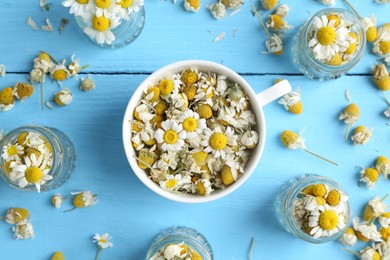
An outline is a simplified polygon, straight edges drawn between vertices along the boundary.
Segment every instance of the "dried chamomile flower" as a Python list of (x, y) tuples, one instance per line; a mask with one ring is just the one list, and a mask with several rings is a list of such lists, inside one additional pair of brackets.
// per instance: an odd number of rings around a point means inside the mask
[(51, 201), (54, 207), (56, 208), (60, 208), (62, 206), (62, 202), (63, 202), (65, 198), (60, 194), (56, 194), (52, 197)]
[(241, 0), (221, 0), (221, 2), (227, 7), (225, 8), (231, 9), (235, 9), (241, 6), (242, 4), (243, 6), (243, 1)]
[(373, 69), (373, 80), (375, 85), (382, 91), (386, 91), (390, 89), (390, 76), (385, 65), (381, 63), (376, 65), (375, 66)]
[(358, 252), (353, 251), (345, 249), (345, 251), (349, 252), (349, 253), (353, 254), (359, 258), (359, 259), (364, 260), (380, 260), (381, 258), (380, 254), (376, 250), (371, 247), (367, 246), (369, 247), (367, 247), (363, 249)]
[(283, 105), (286, 110), (294, 114), (301, 114), (303, 110), (301, 99), (301, 95), (299, 87), (298, 87), (297, 91), (292, 91), (281, 98), (278, 103)]
[(198, 12), (198, 9), (199, 11), (201, 5), (200, 0), (184, 0), (184, 7), (186, 11)]
[(365, 209), (364, 213), (364, 217), (363, 217), (365, 221), (370, 221), (382, 215), (385, 211), (387, 207), (383, 202), (387, 197), (389, 195), (387, 195), (382, 198), (376, 197), (369, 201)]
[(195, 182), (196, 192), (198, 194), (202, 196), (205, 196), (211, 194), (212, 190), (213, 192), (212, 186), (210, 181), (206, 179), (200, 179)]
[(243, 134), (240, 139), (240, 143), (245, 146), (245, 147), (249, 149), (253, 149), (257, 144), (259, 140), (259, 136), (256, 131), (248, 131)]
[(50, 18), (46, 18), (45, 20), (46, 24), (41, 26), (41, 29), (45, 31), (53, 31), (53, 28), (51, 23), (49, 19)]
[(35, 31), (39, 30), (38, 29), (36, 22), (33, 20), (31, 16), (30, 15), (27, 19), (27, 25)]
[(389, 53), (390, 53), (390, 24), (385, 24), (378, 29), (378, 33), (377, 38), (373, 43), (373, 47), (372, 51), (376, 54), (381, 55), (385, 55)]
[(51, 257), (51, 260), (64, 260), (64, 256), (63, 253), (58, 251), (59, 252), (55, 252)]
[(21, 101), (25, 100), (26, 99), (32, 95), (34, 91), (34, 87), (31, 85), (27, 83), (23, 82), (18, 82), (14, 85), (13, 90), (14, 96), (20, 100)]
[(378, 33), (376, 26), (376, 18), (373, 14), (371, 17), (364, 17), (363, 20), (363, 24), (365, 28), (366, 34), (366, 38), (368, 42), (373, 42), (377, 39)]
[(382, 156), (378, 156), (376, 162), (375, 167), (378, 171), (380, 175), (381, 173), (387, 180), (387, 177), (390, 173), (390, 162), (386, 157)]
[(99, 234), (95, 234), (93, 237), (93, 242), (96, 243), (97, 243), (98, 249), (95, 259), (96, 260), (98, 260), (99, 257), (102, 249), (104, 249), (108, 248), (113, 247), (113, 243), (109, 241), (113, 238), (107, 233), (105, 233), (101, 235)]
[(278, 0), (261, 0), (261, 4), (264, 9), (266, 10), (270, 10), (274, 8), (275, 8), (275, 7), (277, 4)]
[(14, 233), (14, 238), (17, 239), (30, 239), (34, 237), (34, 230), (32, 224), (31, 224), (29, 219), (24, 219), (23, 221), (16, 223), (12, 230)]
[(372, 135), (372, 128), (371, 130), (363, 126), (360, 126), (356, 127), (352, 136), (351, 135), (351, 140), (353, 141), (355, 146), (358, 145), (365, 145), (369, 140)]
[(97, 195), (92, 193), (91, 191), (83, 191), (79, 192), (73, 192), (70, 194), (74, 196), (73, 200), (73, 204), (74, 208), (66, 211), (71, 211), (78, 208), (82, 208), (89, 207), (94, 205), (98, 202)]
[(351, 227), (350, 226), (340, 238), (339, 237), (339, 242), (345, 246), (352, 247), (357, 243), (357, 238), (355, 230)]
[(170, 244), (166, 246), (159, 248), (157, 251), (149, 260), (172, 260), (176, 259), (197, 260), (202, 260), (202, 256), (189, 245), (186, 245), (184, 241), (180, 243), (176, 244)]
[(4, 77), (6, 74), (6, 68), (4, 64), (0, 64), (0, 77)]
[(75, 55), (73, 54), (71, 57), (71, 61), (68, 66), (68, 70), (70, 74), (70, 76), (75, 76), (77, 77), (79, 72), (83, 69), (89, 66), (90, 65), (82, 66), (81, 67), (80, 63), (79, 59), (75, 59)]
[(385, 228), (389, 228), (390, 226), (390, 212), (386, 212), (384, 213), (380, 216), (378, 217), (378, 221), (381, 226)]
[(8, 87), (6, 87), (0, 91), (0, 111), (7, 111), (13, 108), (14, 106), (14, 97), (12, 88)]
[(226, 16), (227, 12), (226, 6), (221, 2), (215, 2), (208, 7), (213, 17), (213, 18), (218, 19), (224, 18)]
[(51, 67), (55, 65), (51, 62), (51, 58), (49, 54), (45, 52), (41, 52), (34, 60), (34, 64), (33, 68), (42, 70), (43, 73), (48, 73)]
[(381, 235), (383, 240), (386, 241), (390, 241), (389, 239), (390, 237), (390, 228), (388, 228), (382, 227), (379, 232), (380, 232)]
[(308, 150), (305, 145), (303, 138), (298, 134), (294, 132), (289, 130), (284, 130), (286, 131), (283, 131), (280, 137), (282, 142), (285, 147), (295, 150), (296, 149), (300, 149), (306, 152), (326, 161), (335, 165), (337, 165), (338, 164), (325, 158)]
[(4, 218), (7, 223), (11, 224), (15, 224), (24, 220), (28, 218), (29, 214), (29, 212), (27, 209), (21, 208), (10, 208), (7, 212)]
[(348, 124), (345, 137), (347, 141), (348, 138), (350, 126), (351, 126), (356, 123), (359, 118), (360, 114), (360, 112), (359, 107), (354, 103), (352, 103), (346, 107), (343, 112), (341, 112), (339, 116), (339, 120), (343, 120), (344, 122), (344, 123)]
[(90, 75), (88, 75), (88, 77), (84, 79), (85, 78), (81, 78), (80, 89), (85, 92), (87, 92), (94, 89), (95, 88), (95, 84), (93, 80), (92, 80)]
[(72, 99), (72, 94), (69, 89), (68, 90), (67, 88), (60, 91), (55, 94), (55, 102), (60, 106), (65, 106), (71, 104), (73, 97)]
[(45, 73), (40, 69), (34, 69), (30, 71), (29, 76), (29, 81), (34, 84), (35, 83), (40, 83), (44, 82), (45, 78)]
[(289, 25), (288, 24), (286, 21), (284, 21), (282, 17), (277, 14), (274, 14), (270, 15), (268, 20), (266, 24), (267, 28), (268, 28), (275, 32), (283, 31), (287, 31), (289, 29), (293, 28), (293, 26)]
[(55, 80), (58, 82), (61, 81), (68, 79), (71, 75), (68, 69), (65, 65), (65, 60), (61, 63), (63, 64), (57, 64), (53, 66), (50, 70), (50, 76)]
[(359, 181), (359, 186), (361, 182), (367, 183), (366, 184), (369, 189), (373, 189), (376, 182), (377, 182), (379, 175), (378, 171), (374, 168), (365, 168), (367, 169), (362, 169), (360, 173), (361, 175), (361, 177)]
[(287, 17), (290, 10), (290, 9), (286, 4), (282, 4), (278, 6), (275, 12), (275, 14), (276, 14), (282, 18), (283, 18)]
[(360, 222), (360, 221), (359, 217), (355, 217), (352, 222), (353, 227), (356, 232), (358, 239), (364, 242), (375, 241), (379, 242), (382, 241), (381, 236), (378, 230), (377, 231), (377, 227), (372, 221), (368, 222), (366, 221)]

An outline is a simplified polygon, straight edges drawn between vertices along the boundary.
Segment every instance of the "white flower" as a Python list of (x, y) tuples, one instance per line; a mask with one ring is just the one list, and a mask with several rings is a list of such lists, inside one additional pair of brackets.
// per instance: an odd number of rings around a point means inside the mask
[(301, 101), (301, 95), (300, 90), (298, 87), (297, 91), (292, 91), (281, 98), (278, 103), (283, 105), (286, 110), (290, 110), (289, 109), (300, 101)]
[(226, 15), (226, 9), (225, 5), (221, 2), (215, 2), (208, 7), (212, 15), (215, 19), (220, 19), (225, 17)]
[(55, 98), (55, 100), (57, 104), (62, 106), (64, 105), (68, 105), (72, 103), (72, 98), (73, 100), (72, 94), (69, 89), (66, 88), (56, 93)]
[(98, 201), (96, 194), (92, 194), (92, 192), (90, 191), (81, 191), (79, 192), (71, 192), (71, 195), (76, 195), (76, 196), (81, 194), (82, 196), (84, 207), (87, 207), (95, 205)]
[[(326, 206), (318, 207), (316, 211), (312, 211), (309, 220), (309, 226), (314, 228), (310, 232), (314, 239), (322, 237), (327, 237), (331, 236), (335, 234), (345, 227), (344, 215), (338, 213), (328, 205), (324, 205)], [(320, 218), (328, 218), (327, 221), (320, 222)], [(322, 226), (324, 222), (326, 224)]]
[(16, 224), (12, 229), (12, 230), (14, 233), (14, 238), (17, 239), (29, 239), (34, 237), (34, 232), (32, 224), (31, 224), (29, 219), (26, 219)]
[(290, 10), (288, 6), (286, 4), (282, 4), (278, 6), (275, 12), (278, 15), (283, 18), (287, 16)]
[(184, 7), (186, 11), (198, 12), (198, 11), (200, 8), (200, 0), (198, 6), (192, 6), (190, 1), (188, 0), (184, 0)]
[(4, 77), (6, 74), (6, 68), (4, 64), (0, 64), (0, 77)]
[(360, 232), (362, 236), (370, 240), (372, 240), (378, 242), (382, 241), (381, 236), (382, 235), (378, 232), (377, 227), (375, 224), (367, 222), (363, 222), (359, 223), (359, 217), (355, 217), (352, 222), (353, 227), (356, 232)]
[(390, 226), (390, 213), (385, 213), (381, 215), (378, 219), (378, 221), (382, 227), (387, 228), (389, 228)]
[(178, 152), (184, 145), (184, 140), (186, 137), (186, 133), (183, 129), (182, 125), (179, 125), (176, 121), (169, 119), (164, 121), (161, 123), (162, 129), (158, 129), (155, 134), (155, 137), (158, 143), (161, 144), (161, 149), (164, 151)]
[(24, 148), (20, 145), (16, 143), (17, 144), (9, 144), (4, 146), (3, 149), (2, 157), (5, 161), (6, 162), (12, 161), (16, 161), (20, 160), (20, 156), (24, 153)]
[(104, 16), (108, 18), (115, 17), (119, 11), (120, 7), (117, 3), (121, 0), (105, 0), (103, 1), (92, 1), (89, 3), (87, 8), (93, 12), (91, 13), (95, 15), (98, 17)]
[(366, 248), (360, 251), (360, 260), (371, 260), (375, 259), (374, 257), (375, 253), (375, 250), (373, 248), (369, 247)]
[(376, 18), (373, 14), (371, 17), (364, 17), (363, 20), (363, 24), (365, 28), (366, 32), (370, 27), (372, 27), (376, 26)]
[(242, 135), (240, 139), (240, 143), (246, 147), (246, 148), (250, 149), (254, 148), (257, 144), (259, 140), (259, 136), (256, 131), (247, 131)]
[(279, 19), (278, 15), (269, 15), (269, 18), (266, 24), (266, 27), (269, 28), (273, 31), (279, 32), (280, 31), (286, 31), (292, 28), (294, 27), (290, 25), (285, 21), (281, 19), (284, 22), (280, 25), (276, 25), (275, 27), (275, 17), (278, 17)]
[(52, 66), (50, 66), (50, 75), (53, 79), (58, 80), (64, 80), (59, 78), (58, 78), (57, 74), (58, 74), (60, 70), (62, 75), (62, 73), (65, 73), (65, 79), (69, 78), (71, 76), (70, 73), (67, 68), (64, 64), (65, 64), (65, 59), (61, 64), (57, 64)]
[(45, 81), (45, 73), (40, 69), (34, 69), (30, 71), (29, 76), (28, 78), (31, 83), (40, 83)]
[(203, 150), (207, 153), (211, 152), (214, 156), (214, 158), (220, 157), (225, 158), (227, 154), (233, 153), (231, 147), (237, 146), (237, 137), (234, 133), (233, 128), (227, 127), (224, 133), (219, 127), (213, 130), (206, 128), (202, 137), (201, 145), (206, 148)]
[(378, 29), (378, 34), (377, 38), (373, 44), (373, 48), (372, 50), (375, 54), (382, 55), (387, 54), (382, 52), (380, 48), (381, 42), (383, 42), (390, 41), (390, 28), (383, 26)]
[(62, 203), (64, 199), (62, 195), (61, 194), (57, 194), (53, 196), (52, 199), (52, 203), (55, 208), (60, 208), (62, 205)]
[(146, 124), (149, 124), (150, 120), (152, 120), (155, 115), (151, 113), (153, 112), (152, 111), (151, 107), (144, 103), (139, 105), (135, 108), (135, 112), (137, 112), (139, 116), (138, 116), (141, 120), (143, 122)]
[(366, 184), (369, 189), (373, 189), (375, 187), (375, 183), (377, 180), (377, 176), (376, 178), (370, 175), (367, 175), (366, 172), (368, 170), (373, 171), (369, 168), (367, 169), (362, 169), (360, 173), (361, 174), (361, 178), (360, 178), (359, 182), (363, 182), (366, 183)]
[(97, 234), (96, 233), (93, 237), (93, 242), (98, 244), (98, 247), (104, 249), (108, 248), (113, 247), (113, 244), (108, 241), (112, 239), (112, 237), (107, 233), (105, 233), (101, 235)]
[(319, 2), (323, 3), (321, 4), (330, 5), (334, 5), (336, 0), (319, 0)]
[(83, 1), (73, 0), (66, 0), (62, 2), (62, 5), (65, 7), (70, 7), (70, 11), (69, 12), (70, 14), (74, 14), (76, 16), (88, 17), (89, 15), (88, 5), (88, 1), (84, 1), (86, 2), (84, 4)]
[(250, 129), (251, 127), (252, 126), (256, 124), (256, 119), (254, 113), (250, 110), (245, 110), (235, 116), (236, 121), (235, 122), (234, 126), (239, 129), (246, 130)]
[(310, 211), (318, 210), (321, 206), (324, 206), (321, 203), (320, 205), (318, 201), (315, 197), (308, 195), (303, 198), (303, 201), (305, 210)]
[(360, 130), (362, 131), (355, 131), (353, 135), (352, 134), (351, 139), (354, 143), (354, 145), (363, 145), (367, 143), (372, 135), (372, 130), (365, 128), (363, 129)]
[(121, 8), (119, 10), (119, 14), (118, 12), (119, 17), (123, 18), (126, 20), (128, 20), (130, 18), (130, 14), (134, 12), (139, 12), (140, 8), (144, 5), (144, 0), (122, 0), (118, 2), (118, 4)]
[(116, 39), (115, 35), (112, 33), (111, 29), (113, 29), (117, 27), (120, 23), (120, 18), (116, 16), (113, 16), (109, 18), (103, 15), (99, 16), (95, 15), (97, 16), (92, 16), (89, 20), (92, 24), (84, 29), (84, 33), (88, 35), (91, 38), (95, 40), (98, 44), (102, 44), (106, 43), (109, 45)]
[(71, 76), (75, 76), (77, 77), (79, 72), (81, 71), (82, 67), (79, 62), (79, 59), (75, 59), (75, 55), (73, 54), (71, 57), (71, 62), (68, 66), (68, 71), (69, 71)]
[(334, 28), (335, 20), (328, 20), (327, 16), (323, 15), (322, 14), (321, 18), (316, 16), (313, 21), (313, 29), (314, 27), (313, 35), (308, 44), (309, 47), (311, 48), (315, 58), (319, 60), (327, 61), (331, 59), (335, 54), (339, 52), (344, 52), (348, 48), (349, 44), (347, 38), (349, 31), (345, 26), (344, 28), (341, 24), (336, 28)]
[(187, 109), (188, 105), (188, 100), (186, 95), (182, 93), (174, 93), (170, 95), (170, 102), (173, 108), (175, 108), (183, 111)]
[(268, 53), (280, 53), (283, 49), (283, 44), (282, 39), (276, 34), (274, 34), (269, 38), (265, 41), (266, 48), (267, 46)]
[(10, 208), (7, 212), (4, 218), (5, 221), (10, 224), (15, 224), (22, 221), (27, 218), (28, 218), (29, 211), (23, 208)]
[(190, 145), (195, 148), (199, 147), (201, 139), (200, 136), (205, 128), (207, 128), (205, 119), (199, 117), (199, 114), (191, 110), (187, 110), (179, 116), (178, 120), (181, 124), (184, 132), (186, 132), (186, 138)]
[(38, 192), (40, 192), (41, 186), (48, 181), (53, 179), (54, 176), (48, 175), (50, 169), (45, 169), (47, 164), (42, 155), (40, 155), (37, 159), (34, 153), (30, 157), (26, 156), (24, 158), (25, 164), (20, 164), (15, 166), (10, 173), (9, 176), (12, 181), (17, 181), (20, 188), (23, 188), (30, 184), (34, 184)]
[(87, 92), (91, 90), (95, 89), (95, 84), (93, 80), (91, 79), (91, 75), (87, 75), (89, 76), (86, 78), (81, 78), (80, 89), (84, 91), (85, 92)]
[(357, 242), (358, 239), (354, 231), (352, 232), (354, 233), (348, 233), (348, 230), (340, 237), (339, 242), (344, 245), (350, 247), (354, 246)]
[(375, 216), (379, 216), (386, 212), (385, 211), (387, 207), (382, 201), (382, 199), (377, 196), (378, 197), (375, 197), (371, 200), (370, 200), (368, 204), (372, 209), (375, 214)]
[(181, 252), (183, 249), (180, 245), (172, 244), (166, 247), (164, 251), (164, 259), (171, 260), (175, 259), (176, 257), (180, 257), (181, 253)]
[(54, 65), (51, 61), (46, 61), (48, 60), (41, 59), (37, 57), (37, 58), (34, 59), (34, 69), (38, 69), (42, 70), (43, 73), (48, 73), (49, 71)]
[(167, 174), (166, 176), (166, 180), (162, 181), (159, 182), (160, 187), (167, 190), (177, 190), (182, 184), (182, 178), (181, 174), (171, 175), (172, 174)]

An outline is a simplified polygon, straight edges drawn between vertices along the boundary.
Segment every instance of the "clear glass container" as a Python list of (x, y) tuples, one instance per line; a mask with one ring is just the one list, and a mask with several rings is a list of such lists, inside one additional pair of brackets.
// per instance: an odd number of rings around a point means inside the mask
[[(20, 134), (25, 133), (37, 133), (43, 137), (51, 147), (52, 151), (52, 164), (48, 174), (49, 175), (53, 176), (53, 179), (45, 182), (45, 184), (41, 185), (41, 191), (46, 191), (53, 190), (61, 186), (69, 179), (75, 168), (76, 156), (74, 145), (66, 135), (61, 131), (55, 128), (35, 125), (28, 125), (13, 130), (4, 135), (0, 142), (0, 152), (3, 153), (3, 147), (7, 145), (16, 143)], [(8, 174), (5, 169), (5, 161), (0, 155), (0, 175), (2, 179), (12, 187), (18, 189), (26, 191), (36, 191), (36, 188), (34, 184), (29, 184), (23, 188), (19, 187), (18, 182), (10, 179)]]
[(204, 236), (194, 229), (188, 227), (182, 226), (176, 226), (166, 229), (161, 232), (155, 237), (149, 250), (146, 256), (145, 260), (149, 260), (153, 256), (162, 248), (170, 244), (178, 244), (184, 242), (187, 246), (191, 248), (200, 254), (203, 260), (212, 260), (214, 259), (212, 250), (210, 245), (207, 240)]
[[(101, 44), (97, 43), (95, 39), (92, 38), (85, 34), (90, 40), (99, 46), (104, 48), (113, 49), (120, 48), (128, 45), (134, 41), (138, 37), (142, 31), (145, 23), (145, 13), (144, 6), (141, 6), (138, 12), (133, 11), (130, 15), (128, 20), (122, 19), (120, 20), (120, 24), (116, 27), (110, 30), (115, 36), (115, 40), (110, 44), (105, 43)], [(87, 22), (80, 16), (75, 16), (77, 23), (80, 27), (84, 34), (84, 29), (89, 26), (91, 26), (91, 22)]]
[(345, 202), (345, 227), (341, 229), (333, 235), (328, 237), (322, 237), (315, 239), (301, 229), (294, 215), (294, 202), (299, 198), (301, 191), (309, 185), (322, 184), (329, 186), (329, 188), (338, 190), (348, 196), (344, 189), (336, 182), (328, 178), (319, 175), (311, 174), (305, 174), (291, 179), (286, 183), (283, 186), (280, 193), (276, 199), (275, 209), (277, 217), (280, 223), (286, 231), (305, 241), (316, 244), (320, 244), (338, 239), (350, 225), (352, 220), (352, 214), (349, 200)]
[[(362, 23), (356, 15), (344, 9), (334, 8), (327, 8), (329, 9), (324, 9), (311, 16), (298, 31), (293, 40), (292, 55), (293, 61), (296, 67), (306, 76), (311, 79), (315, 79), (321, 81), (337, 79), (346, 73), (359, 63), (366, 49), (366, 37), (364, 27)], [(314, 17), (320, 17), (323, 15), (328, 15), (331, 14), (340, 14), (344, 20), (352, 23), (351, 31), (355, 33), (358, 38), (357, 40), (358, 44), (352, 58), (347, 62), (338, 66), (332, 66), (315, 59), (313, 53), (308, 45), (309, 39), (309, 35), (313, 27)]]

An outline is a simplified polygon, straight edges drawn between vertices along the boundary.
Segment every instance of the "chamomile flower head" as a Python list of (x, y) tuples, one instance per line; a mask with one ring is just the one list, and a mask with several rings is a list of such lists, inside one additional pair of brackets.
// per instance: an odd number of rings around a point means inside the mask
[(366, 184), (369, 189), (373, 189), (378, 179), (379, 174), (377, 170), (374, 168), (365, 168), (367, 169), (362, 169), (361, 173), (360, 171), (361, 177), (359, 181), (360, 182), (366, 183)]
[(48, 73), (50, 70), (54, 65), (51, 60), (51, 59), (50, 55), (44, 52), (41, 52), (34, 60), (34, 69), (38, 69), (42, 70), (43, 73)]
[(139, 12), (140, 9), (143, 5), (144, 7), (144, 0), (120, 0), (120, 1), (116, 3), (120, 6), (119, 12), (119, 16), (124, 19), (127, 20), (129, 19), (131, 14), (134, 12)]
[(221, 2), (227, 7), (225, 8), (231, 9), (235, 9), (240, 7), (243, 3), (243, 1), (241, 0), (221, 0)]
[(200, 0), (184, 0), (184, 7), (186, 11), (188, 11), (197, 12), (200, 8), (201, 5)]
[(306, 147), (304, 143), (304, 141), (302, 137), (294, 132), (289, 130), (284, 130), (286, 131), (283, 131), (280, 137), (282, 142), (286, 148), (293, 149), (293, 150), (298, 149), (305, 149)]
[(30, 82), (33, 83), (40, 83), (44, 82), (45, 78), (45, 73), (40, 69), (35, 69), (31, 70), (28, 77)]
[(359, 120), (360, 112), (359, 108), (355, 103), (351, 103), (345, 108), (343, 112), (341, 112), (339, 116), (339, 120), (343, 120), (346, 124), (351, 125), (352, 125), (357, 122), (358, 118)]
[(18, 182), (19, 187), (22, 188), (32, 184), (36, 187), (37, 191), (40, 192), (42, 186), (48, 181), (52, 180), (53, 176), (49, 175), (50, 168), (46, 168), (47, 161), (43, 159), (43, 155), (41, 155), (37, 158), (35, 154), (31, 154), (30, 156), (24, 156), (24, 164), (20, 164), (15, 166), (10, 173), (9, 176), (12, 181)]
[(347, 40), (348, 30), (347, 28), (341, 25), (336, 28), (335, 27), (336, 20), (328, 20), (327, 16), (323, 15), (320, 17), (314, 17), (313, 26), (314, 29), (308, 43), (308, 47), (312, 50), (314, 57), (318, 60), (326, 62), (339, 52), (343, 52), (347, 49), (349, 44)]
[(183, 184), (182, 182), (182, 178), (181, 174), (171, 175), (172, 174), (167, 174), (165, 180), (159, 182), (160, 187), (166, 190), (177, 190)]
[(65, 106), (70, 105), (73, 99), (72, 94), (69, 89), (65, 88), (67, 89), (63, 89), (55, 94), (55, 102), (60, 106)]
[[(200, 146), (199, 145), (200, 139), (198, 139), (198, 138), (203, 131), (207, 126), (206, 124), (206, 120), (204, 118), (200, 118), (199, 114), (191, 110), (188, 110), (183, 113), (182, 113), (178, 119), (182, 126), (184, 132), (186, 132), (186, 137), (190, 144), (194, 146), (195, 148)], [(191, 140), (197, 141), (199, 142), (191, 142)]]
[(283, 53), (283, 42), (281, 38), (276, 34), (274, 34), (270, 37), (266, 39), (265, 44), (268, 51), (268, 53), (273, 53), (271, 54), (279, 55)]
[(305, 210), (311, 211), (318, 210), (319, 207), (321, 207), (325, 206), (327, 202), (326, 201), (323, 197), (305, 196), (303, 200)]
[(245, 147), (249, 149), (253, 149), (257, 144), (259, 140), (259, 136), (256, 131), (255, 131), (251, 130), (253, 131), (248, 131), (243, 134), (240, 139), (240, 143), (245, 146)]
[(381, 63), (376, 65), (375, 66), (373, 69), (373, 81), (376, 86), (382, 91), (386, 91), (390, 89), (390, 76), (385, 65)]
[(50, 260), (63, 260), (65, 259), (63, 253), (58, 251), (56, 252), (52, 255)]
[(378, 156), (376, 162), (375, 167), (378, 171), (380, 175), (381, 173), (387, 180), (387, 177), (390, 173), (390, 162), (386, 157), (382, 156)]
[(349, 227), (340, 238), (339, 241), (339, 242), (345, 246), (351, 247), (355, 245), (357, 242), (358, 238), (357, 238), (355, 230), (351, 227)]
[(24, 148), (20, 145), (17, 143), (13, 144), (4, 145), (1, 157), (5, 160), (5, 162), (15, 161), (19, 161), (21, 156), (24, 154)]
[(261, 4), (264, 9), (266, 10), (270, 10), (276, 7), (278, 0), (261, 0)]
[(351, 138), (354, 143), (354, 145), (363, 145), (367, 143), (372, 135), (372, 130), (369, 129), (363, 126), (358, 126), (354, 131), (353, 136), (352, 134)]
[(12, 230), (14, 233), (14, 238), (17, 239), (30, 239), (34, 237), (35, 236), (33, 227), (29, 219), (24, 219), (23, 221), (16, 223), (16, 224), (12, 229)]
[(120, 0), (92, 0), (89, 5), (91, 5), (88, 7), (92, 9), (92, 13), (98, 17), (104, 16), (108, 18), (116, 16), (120, 8), (120, 4), (119, 6), (118, 4)]
[(297, 91), (293, 91), (287, 94), (280, 99), (278, 103), (283, 105), (286, 110), (294, 114), (301, 114), (303, 110), (302, 106), (300, 89), (298, 87)]
[(178, 164), (177, 159), (178, 159), (175, 153), (171, 153), (167, 152), (169, 153), (163, 153), (155, 163), (155, 167), (162, 170), (167, 171), (170, 169), (174, 170), (176, 169)]
[[(93, 15), (90, 19), (91, 25), (85, 28), (84, 31), (89, 37), (95, 40), (99, 44), (111, 44), (116, 38), (112, 31), (111, 30), (117, 27), (120, 23), (120, 18), (116, 16), (108, 17), (110, 16), (100, 15)], [(113, 6), (117, 6), (114, 2)]]
[(172, 152), (176, 152), (183, 148), (184, 146), (184, 140), (186, 137), (186, 133), (187, 132), (183, 131), (183, 126), (175, 121), (170, 119), (167, 120), (162, 122), (161, 127), (162, 125), (162, 129), (157, 129), (155, 136), (157, 142), (161, 145), (161, 149), (164, 151)]
[(73, 204), (74, 208), (83, 208), (92, 206), (98, 203), (97, 195), (92, 193), (91, 191), (83, 191), (79, 192), (73, 192), (70, 194), (74, 196), (73, 200)]
[(275, 13), (275, 14), (270, 15), (268, 20), (265, 26), (275, 32), (284, 31), (288, 31), (286, 30), (290, 29), (294, 27), (290, 25), (284, 20), (283, 21), (283, 17), (282, 17)]
[(381, 226), (385, 228), (389, 228), (390, 226), (390, 212), (386, 212), (384, 213), (380, 216), (378, 217), (378, 221)]
[(383, 202), (383, 201), (387, 196), (383, 198), (376, 197), (370, 200), (366, 206), (364, 213), (364, 220), (366, 221), (370, 221), (382, 215), (385, 211), (387, 207)]
[(6, 87), (0, 91), (0, 111), (7, 111), (13, 108), (14, 106), (14, 97), (12, 88)]
[(381, 55), (385, 55), (389, 53), (390, 53), (390, 30), (389, 26), (384, 25), (378, 29), (378, 33), (377, 38), (373, 43), (373, 47), (372, 51), (376, 54)]
[(380, 260), (381, 258), (380, 254), (377, 251), (370, 247), (367, 247), (360, 251), (360, 259), (363, 260)]
[(80, 89), (85, 92), (87, 92), (91, 90), (95, 89), (95, 84), (93, 80), (91, 78), (89, 74), (87, 78), (81, 78)]
[(290, 10), (290, 8), (285, 4), (280, 4), (277, 8), (275, 12), (275, 14), (276, 14), (283, 18), (287, 17)]
[(81, 71), (83, 67), (80, 64), (80, 63), (79, 59), (76, 59), (74, 53), (71, 57), (71, 61), (68, 66), (68, 70), (71, 76), (75, 76), (77, 77), (79, 72)]
[(90, 8), (89, 4), (89, 0), (64, 0), (61, 4), (65, 7), (70, 7), (70, 9), (69, 13), (74, 15), (77, 16), (87, 17), (89, 15), (89, 11), (88, 9)]
[(27, 209), (23, 208), (10, 208), (7, 212), (4, 219), (5, 219), (6, 222), (10, 224), (15, 224), (20, 222), (28, 218), (29, 216), (29, 212)]
[(215, 2), (209, 6), (209, 9), (213, 17), (213, 18), (218, 19), (224, 18), (226, 15), (227, 10), (225, 5), (221, 2)]
[(64, 65), (65, 61), (63, 61), (63, 63), (55, 65), (50, 69), (50, 75), (54, 80), (58, 81), (62, 81), (68, 79), (71, 75), (67, 67)]
[(63, 203), (64, 197), (60, 194), (56, 194), (52, 197), (51, 201), (54, 207), (58, 209), (59, 208), (62, 206), (62, 201)]
[(376, 18), (373, 14), (371, 17), (364, 17), (363, 20), (363, 24), (365, 28), (366, 34), (366, 38), (368, 42), (374, 42), (377, 38), (378, 34), (376, 26)]
[(206, 148), (203, 150), (207, 153), (212, 153), (216, 159), (220, 157), (225, 158), (226, 155), (232, 153), (231, 147), (237, 146), (237, 137), (234, 133), (234, 129), (228, 126), (224, 132), (219, 128), (212, 130), (206, 128), (203, 133), (202, 138), (201, 145)]
[(108, 248), (113, 247), (113, 243), (109, 241), (113, 238), (107, 233), (105, 233), (101, 235), (99, 234), (95, 234), (93, 237), (93, 242), (97, 244), (99, 248), (104, 249)]
[(337, 212), (329, 206), (326, 205), (318, 208), (316, 211), (311, 212), (309, 220), (309, 225), (312, 229), (309, 234), (313, 236), (314, 240), (321, 237), (328, 237), (333, 235), (337, 233), (345, 227), (345, 220), (343, 215)]
[(200, 196), (205, 196), (211, 194), (212, 190), (213, 192), (212, 186), (210, 181), (206, 179), (200, 179), (195, 182), (195, 186), (197, 194), (202, 195)]
[(22, 101), (26, 99), (31, 96), (34, 92), (34, 87), (31, 85), (27, 83), (23, 82), (18, 82), (14, 85), (13, 89), (13, 93), (15, 97)]

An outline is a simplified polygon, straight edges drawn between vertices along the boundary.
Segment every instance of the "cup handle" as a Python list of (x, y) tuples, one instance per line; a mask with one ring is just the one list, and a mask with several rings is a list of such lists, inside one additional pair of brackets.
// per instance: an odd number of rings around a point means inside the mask
[(286, 94), (292, 91), (292, 88), (290, 84), (287, 80), (284, 80), (263, 91), (257, 94), (257, 99), (258, 101), (262, 107), (273, 101)]

